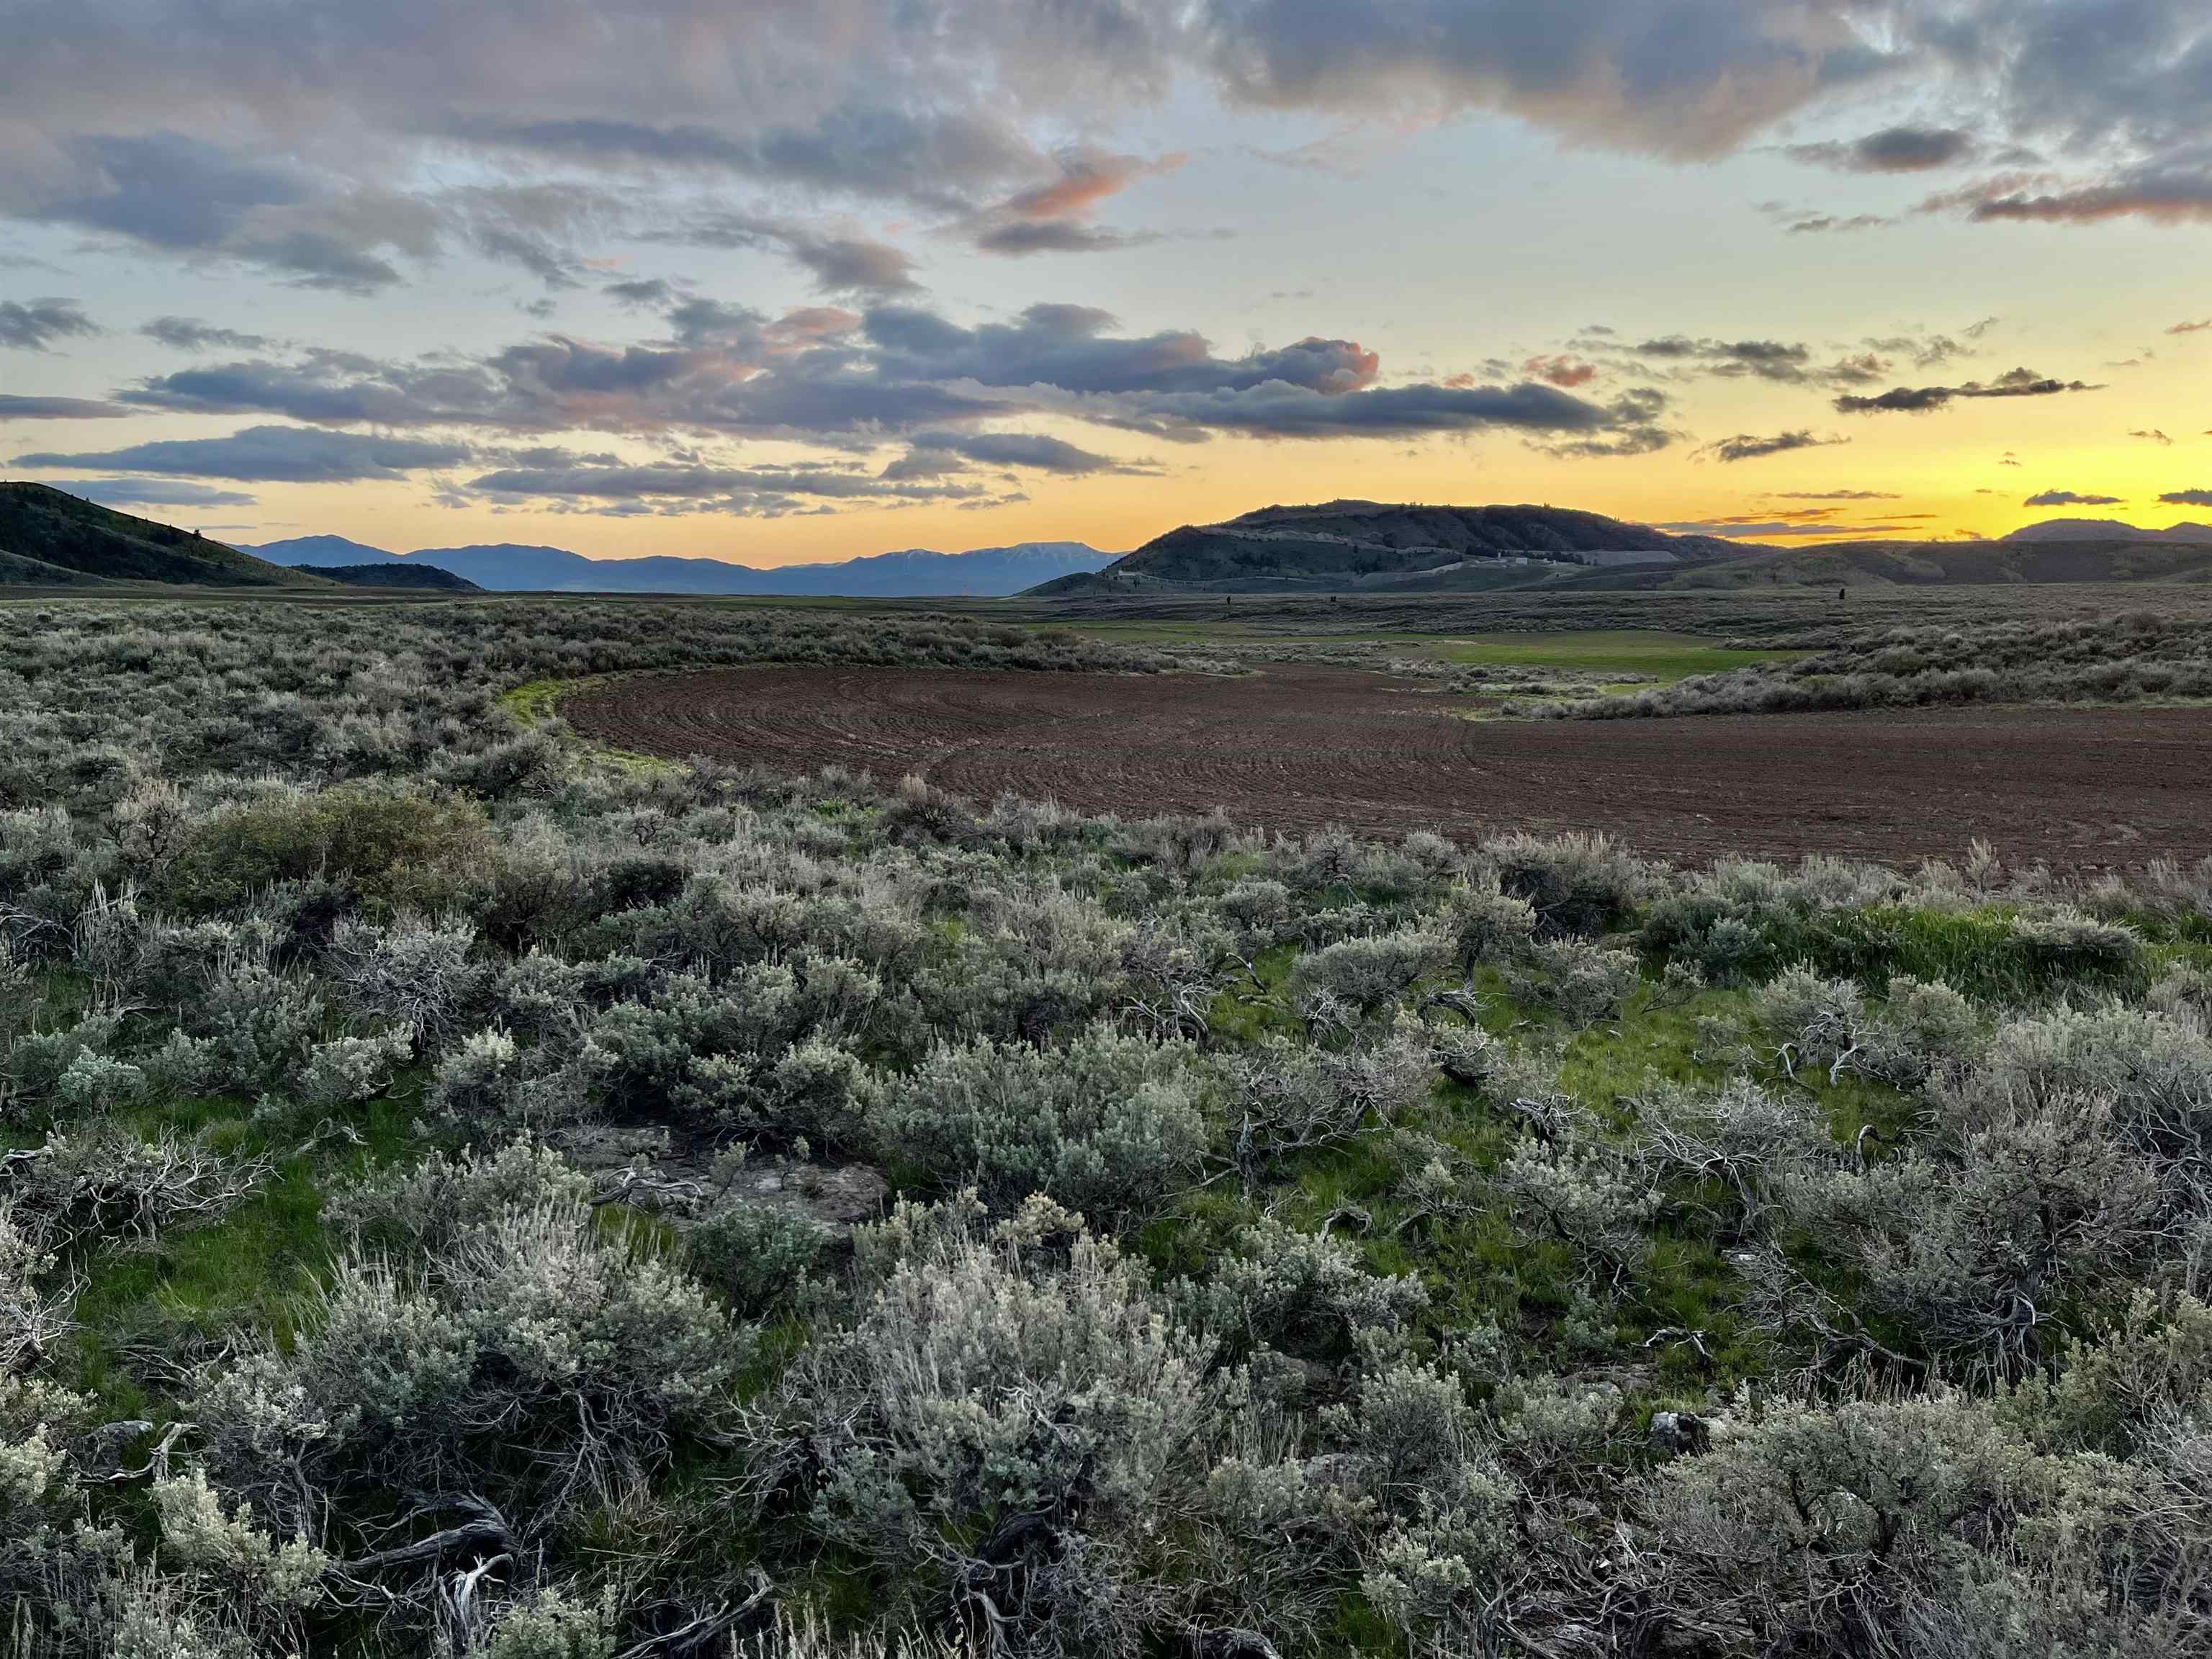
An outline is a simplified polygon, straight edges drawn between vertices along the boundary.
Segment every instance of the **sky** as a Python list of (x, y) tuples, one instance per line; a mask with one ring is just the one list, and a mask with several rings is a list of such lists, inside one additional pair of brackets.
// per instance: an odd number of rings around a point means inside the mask
[(396, 550), (483, 542), (550, 543), (595, 556), (704, 555), (758, 565), (1059, 539), (1121, 551), (1174, 526), (1295, 501), (1540, 501), (1757, 540), (1993, 536), (2053, 515), (2212, 521), (2212, 6), (2204, 0), (0, 0), (0, 469), (242, 544), (328, 532)]

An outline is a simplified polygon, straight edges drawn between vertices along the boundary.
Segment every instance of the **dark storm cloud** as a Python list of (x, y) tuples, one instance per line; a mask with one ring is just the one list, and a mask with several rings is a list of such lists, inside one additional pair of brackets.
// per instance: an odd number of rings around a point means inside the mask
[(152, 441), (102, 453), (33, 453), (15, 456), (15, 465), (42, 469), (76, 468), (250, 482), (324, 483), (399, 477), (410, 470), (454, 465), (467, 460), (470, 451), (456, 444), (293, 427), (259, 426), (219, 438)]
[(2043, 507), (2062, 506), (2107, 506), (2122, 504), (2125, 498), (2095, 493), (2081, 493), (2069, 489), (2050, 489), (2026, 498), (2022, 505), (2033, 507)]
[(187, 351), (219, 349), (246, 351), (265, 349), (271, 343), (267, 337), (210, 325), (197, 319), (180, 316), (161, 316), (141, 326), (140, 334), (171, 349)]
[(47, 297), (22, 301), (0, 301), (0, 348), (45, 351), (58, 340), (95, 335), (101, 331), (74, 300), (62, 297)]
[(1972, 134), (1958, 128), (1905, 125), (1888, 127), (1848, 142), (1823, 142), (1790, 146), (1787, 153), (1794, 159), (1843, 171), (1867, 173), (1911, 173), (1953, 166), (1974, 157), (1978, 147)]
[(2102, 388), (2080, 380), (2063, 381), (2018, 367), (1991, 382), (1967, 382), (1960, 386), (1899, 386), (1876, 396), (1842, 395), (1834, 399), (1834, 408), (1843, 413), (1925, 413), (1945, 408), (1956, 399), (2038, 397), (2098, 390)]
[(71, 398), (0, 393), (0, 421), (118, 418), (135, 412), (119, 403)]
[(1805, 428), (1764, 436), (1743, 434), (1717, 441), (1697, 452), (1699, 456), (1707, 456), (1726, 464), (1812, 448), (1833, 446), (1850, 441), (1838, 435), (1820, 436)]

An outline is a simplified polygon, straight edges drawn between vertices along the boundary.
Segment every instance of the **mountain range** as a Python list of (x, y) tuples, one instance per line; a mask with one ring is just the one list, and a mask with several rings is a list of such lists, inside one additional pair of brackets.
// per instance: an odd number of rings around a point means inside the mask
[(489, 591), (800, 596), (909, 597), (1005, 596), (1068, 574), (1094, 572), (1117, 557), (1076, 542), (1030, 543), (947, 554), (917, 548), (838, 562), (762, 568), (714, 559), (656, 556), (629, 559), (592, 559), (555, 546), (483, 544), (396, 553), (330, 534), (277, 541), (246, 550), (269, 562), (307, 568), (416, 563), (435, 566)]

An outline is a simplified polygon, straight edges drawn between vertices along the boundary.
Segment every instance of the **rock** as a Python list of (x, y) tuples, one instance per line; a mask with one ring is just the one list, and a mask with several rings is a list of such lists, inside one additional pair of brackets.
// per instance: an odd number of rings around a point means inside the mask
[(1705, 1419), (1687, 1412), (1663, 1411), (1653, 1414), (1647, 1440), (1654, 1452), (1665, 1456), (1696, 1455), (1707, 1449), (1711, 1442), (1711, 1425)]

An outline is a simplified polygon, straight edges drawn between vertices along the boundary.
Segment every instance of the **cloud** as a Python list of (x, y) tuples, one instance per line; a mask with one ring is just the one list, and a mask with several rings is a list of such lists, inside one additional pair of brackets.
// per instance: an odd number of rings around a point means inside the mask
[(1696, 452), (1700, 458), (1707, 456), (1724, 463), (1733, 463), (1814, 447), (1827, 447), (1850, 442), (1850, 439), (1838, 435), (1818, 436), (1808, 429), (1796, 429), (1765, 436), (1742, 433), (1714, 442)]
[(197, 351), (218, 349), (232, 350), (261, 350), (272, 343), (267, 337), (210, 325), (193, 319), (179, 316), (159, 316), (141, 326), (139, 334), (174, 349)]
[(1841, 525), (1824, 520), (1810, 521), (1791, 518), (1762, 519), (1751, 515), (1705, 520), (1664, 522), (1654, 527), (1675, 533), (1761, 538), (1812, 538), (1841, 539), (1886, 533), (1920, 534), (1917, 526), (1905, 523)]
[(1813, 492), (1805, 491), (1773, 493), (1772, 499), (1827, 501), (1881, 500), (1897, 500), (1902, 498), (1895, 493), (1865, 489), (1839, 489), (1836, 490)]
[(2131, 437), (2154, 442), (2163, 447), (2170, 447), (2173, 441), (2170, 436), (2159, 428), (2146, 429), (2131, 429), (2128, 434)]
[(23, 301), (0, 301), (0, 348), (41, 351), (48, 350), (56, 340), (95, 335), (101, 331), (72, 299), (49, 297)]
[(95, 419), (123, 417), (135, 412), (125, 405), (112, 402), (72, 398), (0, 393), (0, 421)]
[(676, 290), (669, 282), (659, 277), (622, 280), (605, 284), (602, 292), (625, 304), (655, 309), (665, 308), (677, 301)]
[(1892, 126), (1848, 142), (1823, 142), (1789, 146), (1787, 152), (1793, 159), (1842, 171), (1863, 173), (1893, 173), (1924, 171), (1954, 166), (1973, 158), (1979, 148), (1972, 134), (1958, 128), (1903, 125)]
[(1833, 400), (1833, 406), (1842, 413), (1929, 412), (1946, 407), (1955, 399), (2035, 397), (2099, 390), (2098, 386), (2077, 380), (2063, 382), (2023, 368), (2016, 368), (1989, 383), (1970, 381), (1960, 386), (1899, 386), (1877, 396), (1841, 395)]
[(1048, 252), (1078, 252), (1110, 251), (1158, 239), (1144, 233), (1124, 233), (1063, 219), (1032, 221), (1018, 219), (988, 224), (976, 232), (973, 244), (982, 252), (1015, 256)]
[(2088, 181), (2003, 177), (1930, 198), (1921, 205), (1923, 211), (1963, 210), (1968, 218), (1981, 222), (2020, 222), (2084, 225), (2125, 217), (2140, 217), (2166, 224), (2212, 222), (2212, 162), (2174, 167), (2150, 167), (2124, 170), (2108, 178)]
[(2068, 489), (2049, 489), (2025, 499), (2023, 506), (2037, 507), (2063, 506), (2107, 506), (2122, 504), (2125, 498), (2094, 493), (2081, 493)]
[(1647, 339), (1633, 349), (1638, 356), (1665, 361), (1692, 362), (1714, 367), (1712, 371), (1726, 375), (1747, 375), (1783, 382), (1803, 380), (1811, 353), (1803, 344), (1767, 340), (1725, 341), (1677, 335)]
[(1397, 436), (1503, 430), (1565, 440), (1561, 452), (1590, 456), (1634, 453), (1665, 447), (1672, 436), (1656, 427), (1656, 392), (1631, 393), (1609, 406), (1596, 404), (1549, 386), (1530, 384), (1461, 388), (1425, 384), (1329, 394), (1276, 380), (1257, 385), (1206, 392), (1154, 393), (1130, 401), (1131, 414), (1117, 423), (1153, 431), (1178, 427), (1274, 438)]
[(1595, 379), (1599, 372), (1595, 366), (1569, 353), (1531, 357), (1522, 365), (1522, 373), (1547, 384), (1566, 389), (1572, 389), (1583, 386)]
[(1444, 113), (1468, 108), (1500, 109), (1577, 138), (1686, 160), (1714, 156), (1826, 93), (1882, 72), (1892, 61), (1859, 35), (1841, 10), (1722, 0), (1656, 11), (1636, 0), (1593, 0), (1571, 6), (1528, 6), (1514, 0), (1343, 0), (1321, 6), (1278, 0), (1217, 0), (1194, 9), (1207, 62), (1232, 99), (1268, 107)]
[(717, 513), (776, 517), (794, 511), (820, 510), (806, 502), (864, 501), (877, 503), (957, 501), (980, 497), (988, 493), (975, 484), (920, 481), (872, 475), (850, 465), (803, 465), (778, 467), (745, 467), (699, 460), (626, 463), (605, 456), (582, 456), (556, 450), (538, 453), (526, 464), (507, 466), (475, 477), (458, 488), (466, 495), (516, 502), (569, 502), (599, 512)]
[(106, 479), (53, 481), (52, 487), (89, 501), (112, 507), (153, 506), (179, 507), (253, 506), (258, 498), (250, 494), (175, 480), (152, 478), (111, 478)]
[(914, 279), (915, 259), (896, 246), (857, 234), (828, 231), (785, 220), (726, 214), (696, 222), (667, 237), (704, 246), (769, 249), (781, 252), (812, 275), (817, 289), (825, 293), (862, 294), (886, 296), (916, 291), (921, 285)]
[[(820, 110), (804, 121), (772, 121), (751, 129), (650, 119), (578, 118), (497, 122), (471, 115), (443, 117), (455, 135), (493, 146), (603, 167), (635, 164), (735, 173), (838, 194), (899, 200), (946, 212), (973, 208), (982, 192), (1005, 189), (1048, 172), (1050, 165), (1003, 110), (907, 107), (890, 98), (869, 95)], [(618, 104), (639, 96), (635, 85), (608, 87), (610, 101)], [(726, 104), (706, 112), (726, 120), (732, 111)], [(696, 79), (659, 84), (665, 94)]]
[(2203, 507), (2212, 507), (2212, 489), (2186, 489), (2161, 494), (2158, 499), (2161, 504)]
[(1098, 228), (1085, 222), (1098, 205), (1143, 178), (1175, 170), (1187, 159), (1179, 151), (1152, 160), (1086, 145), (1063, 149), (1054, 157), (1057, 176), (1012, 193), (975, 218), (970, 228), (974, 246), (984, 252), (1013, 255), (1045, 252), (1092, 252), (1126, 246), (1153, 237)]
[(864, 293), (890, 295), (915, 291), (921, 286), (911, 276), (916, 264), (910, 256), (895, 246), (861, 237), (796, 235), (786, 239), (791, 256), (813, 274), (817, 289), (828, 293)]
[(1313, 336), (1228, 358), (1193, 331), (1121, 335), (1109, 313), (1072, 304), (1035, 304), (1012, 319), (965, 326), (921, 306), (879, 303), (860, 313), (816, 306), (775, 319), (705, 296), (688, 295), (665, 310), (671, 337), (619, 344), (553, 333), (468, 359), (449, 355), (388, 362), (335, 351), (202, 365), (148, 379), (121, 396), (131, 404), (206, 415), (274, 415), (323, 426), (485, 430), (517, 434), (582, 428), (646, 435), (691, 432), (811, 441), (847, 449), (925, 432), (967, 431), (1020, 416), (1049, 416), (1189, 442), (1221, 432), (1272, 437), (1402, 436), (1498, 430), (1559, 441), (1566, 454), (1639, 453), (1669, 443), (1664, 394), (1643, 387), (1595, 403), (1545, 383), (1378, 386), (1380, 357), (1357, 342)]
[(945, 476), (964, 462), (1042, 471), (1070, 477), (1109, 473), (1140, 473), (1158, 471), (1148, 464), (1126, 464), (1048, 435), (1006, 432), (923, 431), (913, 435), (907, 455), (891, 463), (881, 476), (892, 480)]
[(1889, 226), (1897, 222), (1889, 216), (1867, 213), (1848, 216), (1810, 214), (1792, 220), (1787, 226), (1789, 233), (1794, 234), (1844, 233)]
[(98, 134), (73, 140), (69, 146), (76, 190), (39, 203), (27, 216), (109, 234), (179, 254), (226, 256), (266, 266), (301, 285), (362, 295), (400, 281), (393, 254), (427, 257), (437, 245), (437, 216), (427, 204), (401, 194), (318, 179), (303, 169), (240, 159), (215, 144), (177, 131), (131, 136)]
[(326, 483), (398, 478), (414, 470), (457, 465), (470, 458), (468, 449), (453, 444), (293, 427), (258, 426), (219, 438), (152, 441), (102, 453), (21, 454), (14, 464), (45, 470), (72, 468), (270, 483)]
[(2198, 320), (2185, 320), (2170, 326), (2164, 331), (2170, 336), (2180, 336), (2212, 329), (2212, 319)]

